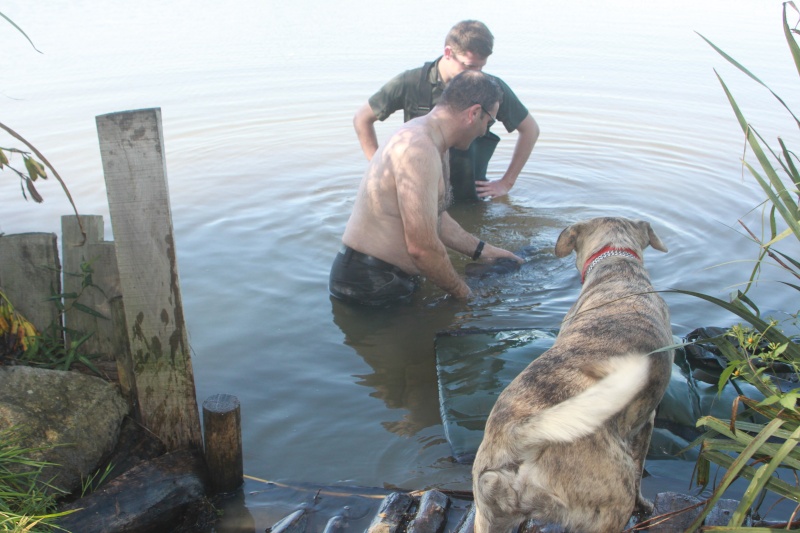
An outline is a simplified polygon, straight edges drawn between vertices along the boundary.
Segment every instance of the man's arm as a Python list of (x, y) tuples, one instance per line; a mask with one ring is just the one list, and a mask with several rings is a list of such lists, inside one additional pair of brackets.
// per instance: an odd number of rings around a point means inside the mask
[(476, 181), (476, 189), (479, 197), (496, 197), (506, 195), (511, 189), (527, 161), (538, 138), (540, 131), (538, 125), (530, 113), (529, 113), (517, 127), (518, 136), (513, 154), (507, 170), (504, 175), (500, 180), (488, 181)]
[(413, 139), (406, 143), (393, 146), (391, 154), (394, 161), (395, 181), (400, 212), (408, 254), (421, 274), (445, 291), (460, 299), (465, 299), (470, 296), (471, 291), (464, 281), (458, 276), (451, 262), (444, 244), (439, 236), (439, 217), (438, 213), (439, 185), (443, 186), (441, 154), (430, 144)]
[[(440, 229), (440, 236), (443, 243), (449, 248), (471, 258), (477, 249), (480, 239), (464, 230), (447, 212), (441, 214)], [(480, 256), (479, 261), (484, 262), (491, 262), (499, 258), (509, 258), (521, 263), (523, 260), (511, 252), (494, 246), (490, 244), (485, 243)]]
[(378, 120), (369, 103), (365, 102), (356, 113), (353, 120), (353, 124), (363, 151), (369, 161), (371, 160), (378, 148), (377, 136), (374, 123)]

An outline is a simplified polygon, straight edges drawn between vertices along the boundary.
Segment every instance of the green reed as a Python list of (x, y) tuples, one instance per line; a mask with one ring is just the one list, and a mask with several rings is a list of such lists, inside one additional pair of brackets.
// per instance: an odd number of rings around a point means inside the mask
[[(727, 359), (727, 366), (720, 376), (719, 389), (736, 379), (744, 380), (757, 388), (764, 396), (763, 400), (740, 396), (731, 407), (731, 419), (723, 420), (709, 416), (699, 418), (697, 425), (706, 431), (691, 446), (700, 445), (700, 452), (696, 468), (696, 482), (703, 487), (710, 485), (711, 463), (726, 469), (705, 508), (687, 531), (770, 531), (769, 527), (747, 527), (749, 514), (760, 506), (767, 491), (799, 504), (782, 527), (792, 528), (800, 510), (800, 452), (796, 446), (800, 437), (800, 413), (797, 402), (800, 392), (797, 382), (777, 379), (774, 369), (779, 366), (784, 372), (797, 376), (800, 365), (800, 346), (796, 338), (784, 333), (778, 320), (762, 317), (758, 305), (747, 295), (766, 265), (777, 266), (791, 281), (782, 282), (786, 291), (800, 291), (800, 261), (777, 248), (800, 243), (800, 212), (798, 205), (800, 182), (796, 155), (781, 138), (777, 139), (778, 149), (772, 148), (745, 117), (729, 88), (714, 70), (746, 139), (747, 147), (757, 162), (752, 164), (745, 160), (743, 164), (763, 190), (761, 227), (758, 234), (740, 220), (741, 225), (758, 250), (758, 257), (744, 289), (739, 291), (728, 301), (689, 291), (675, 291), (705, 300), (728, 310), (742, 320), (721, 337), (709, 339)], [(749, 480), (749, 485), (726, 527), (702, 526), (703, 520), (737, 477)], [(787, 23), (787, 9), (798, 11), (793, 1), (783, 3), (783, 30), (796, 70), (800, 75), (800, 51), (796, 39), (798, 30)], [(737, 69), (768, 90), (786, 110), (800, 130), (800, 122), (783, 99), (750, 71), (701, 35), (704, 40)], [(800, 309), (791, 309), (789, 315), (795, 329)]]

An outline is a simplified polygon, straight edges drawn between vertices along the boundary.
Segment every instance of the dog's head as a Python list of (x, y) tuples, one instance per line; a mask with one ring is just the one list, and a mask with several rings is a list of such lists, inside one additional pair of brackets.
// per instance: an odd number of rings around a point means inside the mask
[(667, 252), (667, 248), (656, 234), (648, 222), (644, 221), (610, 217), (600, 217), (576, 223), (563, 230), (558, 239), (555, 248), (555, 256), (564, 257), (574, 251), (576, 252), (576, 265), (580, 269), (588, 257), (597, 251), (607, 246), (632, 249), (642, 258), (642, 252), (648, 245), (659, 251)]

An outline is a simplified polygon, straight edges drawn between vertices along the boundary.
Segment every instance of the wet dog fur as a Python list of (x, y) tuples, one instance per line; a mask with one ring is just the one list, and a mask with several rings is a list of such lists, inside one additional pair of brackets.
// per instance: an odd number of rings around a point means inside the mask
[[(607, 256), (596, 261), (586, 276), (579, 298), (565, 316), (554, 346), (531, 363), (500, 395), (488, 419), (472, 471), (475, 502), (475, 533), (506, 533), (528, 518), (562, 525), (572, 532), (621, 532), (634, 511), (649, 514), (653, 505), (641, 495), (640, 484), (656, 410), (670, 379), (673, 351), (655, 351), (673, 344), (668, 307), (654, 291), (641, 259), (624, 254)], [(647, 222), (615, 218), (599, 218), (573, 224), (560, 234), (554, 252), (559, 258), (575, 252), (578, 271), (584, 271), (587, 260), (607, 246), (634, 252), (640, 258), (647, 245), (666, 253), (667, 249)]]

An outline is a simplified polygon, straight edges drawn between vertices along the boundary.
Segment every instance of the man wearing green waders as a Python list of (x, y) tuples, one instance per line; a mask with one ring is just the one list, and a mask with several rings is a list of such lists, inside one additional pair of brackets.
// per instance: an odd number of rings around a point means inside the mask
[[(400, 74), (388, 82), (359, 109), (354, 118), (354, 126), (364, 153), (371, 160), (378, 147), (374, 123), (379, 120), (383, 121), (400, 108), (404, 110), (404, 121), (427, 114), (439, 100), (446, 84), (459, 73), (468, 70), (482, 70), (493, 50), (493, 36), (486, 26), (478, 21), (468, 20), (457, 23), (447, 35), (443, 55), (434, 61)], [(500, 138), (490, 131), (478, 138), (465, 150), (450, 148), (450, 176), (454, 200), (460, 202), (504, 196), (509, 192), (528, 159), (539, 134), (539, 127), (526, 108), (507, 85), (497, 77), (492, 77), (502, 88), (503, 100), (496, 117), (509, 132), (517, 130), (518, 134), (515, 148), (509, 165), (501, 179), (490, 181), (486, 179), (487, 166)]]

